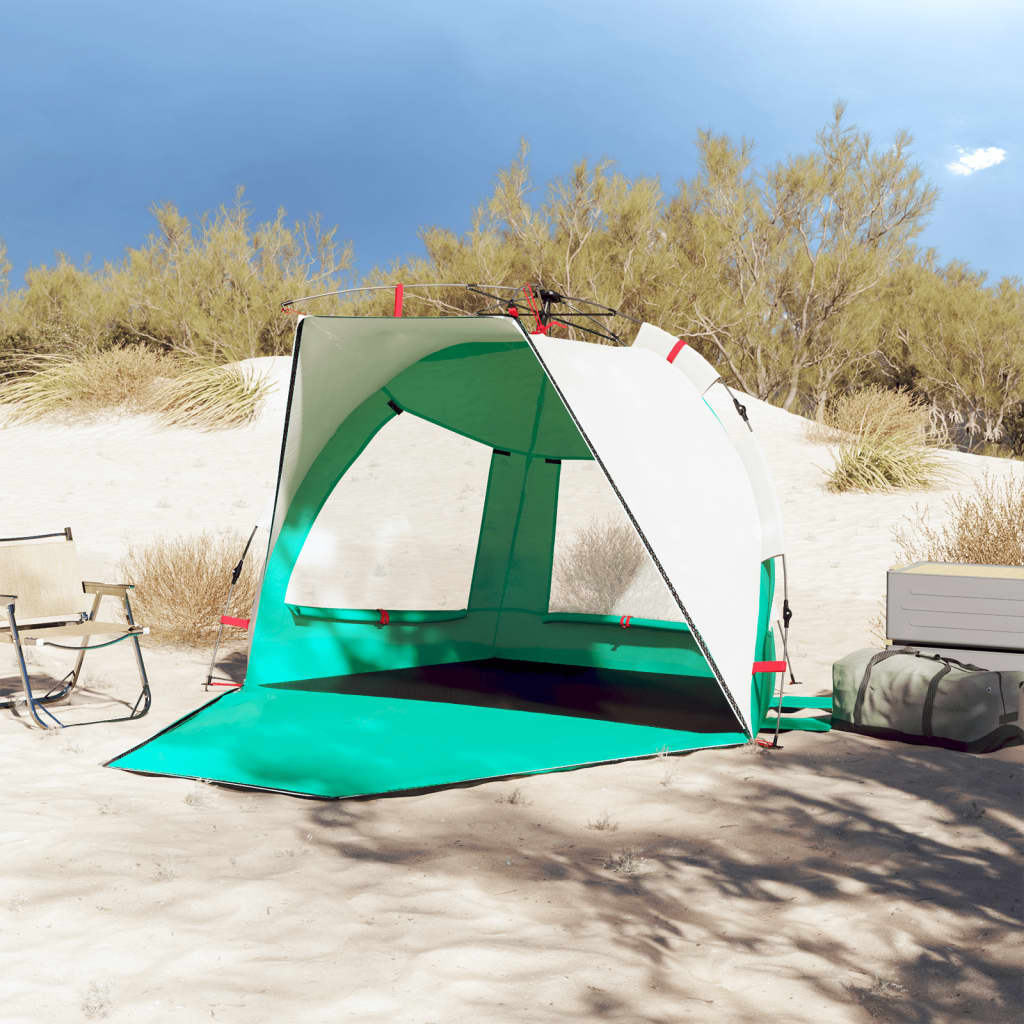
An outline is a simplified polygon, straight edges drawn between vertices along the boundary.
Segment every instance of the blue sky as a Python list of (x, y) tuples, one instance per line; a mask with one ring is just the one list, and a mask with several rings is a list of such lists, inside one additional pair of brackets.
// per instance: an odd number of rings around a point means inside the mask
[[(169, 200), (191, 216), (230, 200), (240, 184), (258, 220), (282, 206), (296, 219), (317, 211), (355, 245), (359, 271), (420, 251), (418, 228), (437, 223), (461, 230), (526, 137), (536, 181), (564, 174), (580, 156), (611, 158), (625, 174), (658, 176), (667, 189), (695, 171), (694, 138), (699, 127), (752, 139), (763, 164), (810, 148), (836, 97), (848, 101), (848, 118), (884, 144), (902, 127), (915, 135), (914, 156), (943, 194), (922, 241), (991, 275), (1024, 275), (1022, 202), (1024, 6), (1002, 0), (978, 0), (972, 5), (935, 0), (670, 3), (651, 0), (494, 4), (229, 0), (39, 1), (5, 6), (0, 16), (0, 105), (6, 123), (0, 158), (0, 225), (19, 285), (26, 266), (52, 262), (58, 250), (76, 261), (117, 259), (151, 230), (150, 205)], [(986, 151), (964, 164), (992, 164), (962, 175), (948, 169), (962, 151)]]

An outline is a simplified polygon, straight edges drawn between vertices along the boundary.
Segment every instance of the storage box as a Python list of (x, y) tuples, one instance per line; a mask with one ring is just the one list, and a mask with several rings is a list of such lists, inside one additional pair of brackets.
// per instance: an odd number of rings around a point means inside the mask
[(892, 644), (948, 650), (949, 656), (969, 661), (971, 655), (985, 651), (1024, 656), (1024, 567), (919, 562), (890, 569), (887, 575), (887, 602), (886, 633)]

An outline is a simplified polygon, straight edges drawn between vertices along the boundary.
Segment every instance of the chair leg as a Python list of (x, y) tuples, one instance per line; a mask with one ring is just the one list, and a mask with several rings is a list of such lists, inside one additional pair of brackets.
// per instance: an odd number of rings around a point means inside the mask
[(7, 605), (6, 611), (11, 637), (16, 654), (19, 670), (27, 704), (31, 715), (38, 726), (43, 729), (50, 728), (39, 715), (40, 711), (47, 715), (59, 728), (64, 726), (46, 707), (34, 697), (22, 646), (21, 639), (15, 619), (13, 605)]
[[(132, 710), (130, 718), (144, 717), (150, 708), (152, 698), (138, 636), (134, 635), (132, 639), (141, 685), (141, 692)], [(123, 599), (127, 621), (130, 626), (135, 625), (128, 595), (125, 593)]]

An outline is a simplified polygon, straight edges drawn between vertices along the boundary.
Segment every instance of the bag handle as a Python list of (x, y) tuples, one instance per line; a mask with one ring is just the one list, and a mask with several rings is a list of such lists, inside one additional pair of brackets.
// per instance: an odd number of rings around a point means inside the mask
[(862, 711), (872, 670), (879, 663), (893, 656), (900, 654), (914, 654), (915, 652), (912, 648), (904, 647), (892, 647), (874, 654), (869, 660), (865, 668), (861, 682), (859, 686), (853, 712), (853, 724), (861, 725)]

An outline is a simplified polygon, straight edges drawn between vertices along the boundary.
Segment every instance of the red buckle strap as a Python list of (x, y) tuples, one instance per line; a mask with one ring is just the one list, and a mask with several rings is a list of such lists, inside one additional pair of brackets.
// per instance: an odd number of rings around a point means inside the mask
[(380, 619), (378, 625), (382, 627), (388, 625), (390, 620), (389, 614), (386, 609), (378, 609), (380, 615)]
[(404, 286), (401, 282), (395, 286), (394, 301), (394, 308), (393, 317), (402, 317), (403, 313), (404, 295)]
[(752, 674), (765, 673), (774, 673), (785, 672), (787, 668), (787, 661), (766, 661), (762, 662), (753, 662)]
[(686, 339), (678, 339), (674, 346), (667, 355), (667, 361), (671, 363), (675, 361), (679, 353), (687, 344)]
[(223, 625), (244, 629), (248, 629), (251, 620), (248, 618), (238, 618), (224, 615), (220, 619), (220, 623)]
[(624, 629), (630, 628), (630, 621), (632, 617), (631, 615), (625, 615), (620, 618), (620, 627)]

